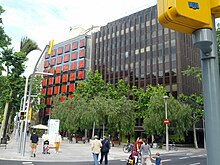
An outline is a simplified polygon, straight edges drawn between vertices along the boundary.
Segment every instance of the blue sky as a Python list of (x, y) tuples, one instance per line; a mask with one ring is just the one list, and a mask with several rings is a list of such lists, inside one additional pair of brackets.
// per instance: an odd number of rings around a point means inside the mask
[[(130, 14), (156, 4), (156, 0), (140, 0), (136, 1), (132, 0), (1, 0), (0, 4), (5, 10), (2, 16), (3, 18), (3, 25), (7, 35), (12, 38), (13, 47), (18, 52), (20, 41), (23, 36), (27, 36), (37, 42), (39, 46), (43, 51), (45, 45), (47, 45), (51, 39), (54, 39), (55, 44), (63, 41), (69, 38), (69, 27), (75, 27), (79, 26), (84, 27), (89, 27), (92, 25), (100, 26), (104, 26), (106, 23)], [(40, 51), (35, 51), (32, 53), (30, 53), (29, 61), (27, 64), (27, 70), (33, 72), (29, 66), (29, 65), (33, 66), (33, 62), (34, 63), (41, 53)]]

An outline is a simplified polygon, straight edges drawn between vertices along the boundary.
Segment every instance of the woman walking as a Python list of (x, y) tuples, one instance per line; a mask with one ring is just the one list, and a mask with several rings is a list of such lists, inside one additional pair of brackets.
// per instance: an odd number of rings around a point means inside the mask
[(55, 153), (58, 153), (61, 141), (62, 141), (61, 135), (58, 133), (60, 132), (56, 133), (55, 138)]

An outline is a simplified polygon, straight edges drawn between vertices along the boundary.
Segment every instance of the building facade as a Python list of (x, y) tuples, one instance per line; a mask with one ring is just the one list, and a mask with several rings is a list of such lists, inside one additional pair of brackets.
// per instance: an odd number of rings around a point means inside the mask
[[(61, 93), (66, 96), (71, 98), (74, 91), (75, 87), (79, 81), (83, 81), (85, 78), (86, 72), (90, 67), (90, 57), (91, 37), (87, 35), (80, 35), (80, 36), (73, 38), (57, 44), (53, 46), (53, 49), (51, 55), (48, 55), (46, 51), (44, 58), (44, 72), (52, 73), (54, 76), (44, 76), (42, 83), (42, 94), (45, 94), (45, 98), (41, 101), (46, 104), (46, 108), (41, 110), (39, 114), (41, 122), (45, 124), (49, 118), (52, 103), (53, 103), (54, 96)], [(60, 101), (64, 100), (64, 96), (62, 96)]]
[(130, 15), (109, 23), (105, 26), (101, 27), (100, 31), (93, 34), (92, 37), (92, 71), (98, 70), (102, 75), (105, 81), (115, 84), (121, 79), (132, 86), (136, 86), (140, 88), (146, 89), (146, 86), (150, 84), (154, 86), (161, 83), (174, 97), (181, 93), (188, 94), (201, 92), (201, 87), (198, 83), (197, 80), (192, 77), (183, 76), (182, 71), (187, 69), (190, 66), (200, 66), (200, 61), (199, 50), (193, 47), (191, 36), (171, 30), (160, 25), (157, 18), (157, 6), (154, 6)]

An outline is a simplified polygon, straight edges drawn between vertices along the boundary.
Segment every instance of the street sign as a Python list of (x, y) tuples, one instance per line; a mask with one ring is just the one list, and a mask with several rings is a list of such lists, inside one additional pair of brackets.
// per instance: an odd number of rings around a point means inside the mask
[(212, 29), (212, 23), (210, 5), (210, 1), (206, 0), (200, 1), (202, 0), (195, 0), (191, 1), (187, 0), (158, 0), (158, 6), (157, 4), (158, 10), (158, 19), (161, 25), (168, 28), (181, 32), (191, 34), (195, 31), (199, 29), (204, 28)]
[(164, 119), (164, 124), (169, 124), (169, 120), (168, 119)]

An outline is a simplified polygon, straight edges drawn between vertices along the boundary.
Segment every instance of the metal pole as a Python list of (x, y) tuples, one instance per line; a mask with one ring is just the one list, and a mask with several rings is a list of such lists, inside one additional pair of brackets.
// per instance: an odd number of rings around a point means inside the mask
[[(164, 124), (166, 125), (166, 150), (168, 153), (169, 149), (169, 137), (168, 128), (168, 124)], [(165, 110), (165, 119), (168, 119), (167, 110), (167, 102), (168, 96), (164, 96)]]
[(19, 142), (18, 149), (18, 153), (21, 153), (22, 148), (23, 134), (23, 129), (24, 123), (25, 122), (21, 121), (20, 128)]
[(26, 134), (28, 122), (29, 108), (30, 104), (30, 100), (32, 89), (33, 80), (35, 75), (35, 73), (37, 69), (38, 64), (41, 58), (48, 47), (48, 45), (46, 45), (39, 58), (38, 59), (37, 63), (36, 64), (33, 72), (31, 76), (30, 86), (29, 87), (29, 91), (27, 103), (27, 109), (25, 121), (24, 134), (23, 146), (22, 155), (23, 156), (25, 155), (25, 151), (26, 139), (26, 135), (28, 134)]
[[(220, 110), (219, 112), (220, 104), (220, 93), (219, 95), (220, 89), (219, 68), (218, 57), (217, 46), (215, 26), (215, 19), (212, 15), (212, 26), (213, 24), (212, 30), (208, 29), (200, 29), (194, 32), (195, 46), (199, 47), (202, 51), (201, 55), (202, 71), (202, 79), (204, 99), (205, 126), (206, 138), (207, 161), (207, 165), (215, 165), (219, 164), (220, 160), (219, 152), (220, 148), (220, 143), (219, 139), (220, 135)], [(210, 51), (208, 50), (210, 46)]]
[[(27, 90), (28, 86), (29, 74), (26, 78), (25, 88), (24, 95), (23, 106), (22, 110), (24, 113), (25, 109), (27, 95)], [(22, 144), (19, 144), (19, 152), (20, 150), (22, 154), (23, 153), (24, 147), (24, 145), (23, 145), (25, 142), (23, 137), (24, 137), (21, 133), (20, 135), (21, 139), (20, 137), (20, 143)], [(22, 134), (23, 132), (23, 120), (21, 126)]]
[(205, 129), (205, 120), (203, 115), (203, 128), (204, 140), (204, 149), (206, 149), (206, 142)]

